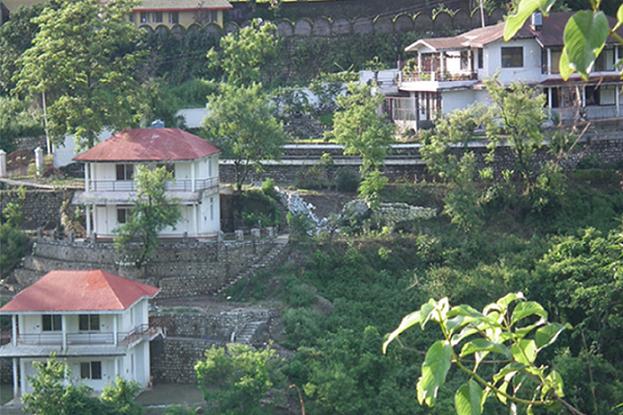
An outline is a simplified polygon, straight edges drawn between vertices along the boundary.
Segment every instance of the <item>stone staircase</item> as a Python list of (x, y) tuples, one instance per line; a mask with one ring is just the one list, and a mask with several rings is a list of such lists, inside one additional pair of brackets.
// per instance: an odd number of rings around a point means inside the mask
[(262, 321), (252, 321), (246, 324), (241, 331), (235, 334), (234, 341), (237, 343), (252, 344), (255, 337), (256, 337), (257, 333), (262, 331), (266, 327), (268, 323), (265, 319)]
[(286, 248), (289, 240), (289, 234), (279, 235), (275, 240), (275, 244), (271, 250), (263, 257), (261, 261), (250, 266), (250, 267), (233, 278), (230, 279), (224, 284), (214, 291), (215, 295), (221, 295), (226, 290), (241, 281), (246, 279), (250, 279), (259, 272), (270, 268), (276, 264), (280, 260), (282, 255), (286, 252)]

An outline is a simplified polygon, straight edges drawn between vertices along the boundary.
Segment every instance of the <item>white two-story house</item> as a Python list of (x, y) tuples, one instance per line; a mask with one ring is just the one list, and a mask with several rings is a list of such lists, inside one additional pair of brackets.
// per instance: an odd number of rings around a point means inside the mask
[(84, 191), (75, 193), (73, 204), (85, 206), (87, 235), (111, 239), (115, 234), (115, 230), (129, 219), (130, 211), (136, 196), (136, 184), (134, 180), (134, 174), (140, 164), (157, 167), (163, 166), (172, 173), (173, 179), (166, 184), (167, 196), (181, 205), (181, 218), (175, 226), (164, 229), (161, 233), (161, 237), (181, 237), (186, 236), (200, 238), (214, 237), (220, 230), (219, 171), (218, 166), (220, 150), (208, 141), (182, 130), (174, 128), (143, 128), (123, 130), (75, 157), (74, 160), (85, 163)]
[(478, 28), (453, 37), (420, 39), (406, 48), (406, 52), (414, 56), (403, 65), (397, 80), (398, 93), (386, 99), (386, 111), (399, 127), (416, 131), (420, 128), (430, 126), (436, 117), (478, 102), (486, 104), (490, 101), (483, 81), (496, 75), (503, 84), (522, 82), (540, 89), (546, 94), (548, 109), (554, 120), (572, 120), (577, 118), (596, 119), (617, 118), (621, 116), (620, 99), (622, 82), (615, 64), (623, 55), (615, 41), (610, 39), (595, 64), (589, 80), (583, 81), (578, 76), (564, 82), (559, 73), (559, 61), (563, 45), (564, 28), (572, 13), (564, 12), (555, 12), (546, 17), (536, 12), (511, 41), (503, 42), (504, 23)]
[(69, 370), (66, 377), (75, 383), (81, 382), (99, 392), (118, 377), (133, 381), (146, 388), (150, 381), (150, 357), (149, 341), (163, 333), (159, 328), (149, 326), (148, 320), (149, 306), (148, 302), (159, 292), (158, 288), (127, 279), (99, 270), (58, 270), (50, 272), (33, 284), (20, 292), (8, 303), (0, 309), (0, 315), (10, 316), (12, 324), (9, 343), (0, 346), (0, 357), (13, 359), (13, 390), (15, 398), (32, 390), (28, 379), (37, 373), (33, 362), (46, 360), (53, 354), (67, 363)]

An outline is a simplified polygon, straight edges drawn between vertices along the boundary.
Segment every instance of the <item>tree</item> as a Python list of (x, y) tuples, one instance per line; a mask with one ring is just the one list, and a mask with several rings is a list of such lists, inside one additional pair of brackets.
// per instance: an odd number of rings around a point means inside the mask
[(134, 262), (139, 269), (146, 263), (158, 244), (159, 238), (159, 232), (168, 227), (174, 227), (181, 216), (179, 204), (167, 197), (166, 192), (166, 182), (172, 179), (171, 173), (167, 171), (165, 167), (152, 168), (145, 166), (138, 166), (135, 176), (136, 190), (136, 198), (130, 212), (129, 220), (116, 229), (117, 235), (115, 239), (116, 249), (120, 252), (131, 252), (134, 243), (138, 242), (140, 247)]
[[(564, 46), (560, 59), (559, 67), (562, 78), (566, 80), (574, 73), (579, 73), (584, 79), (588, 79), (589, 74), (597, 58), (603, 49), (609, 36), (623, 45), (623, 38), (616, 32), (623, 26), (623, 4), (619, 5), (617, 11), (617, 23), (611, 27), (606, 14), (598, 9), (602, 1), (590, 1), (591, 10), (581, 10), (577, 12), (570, 18), (565, 27), (563, 36)], [(532, 14), (537, 11), (547, 14), (555, 4), (557, 0), (520, 0), (507, 19), (504, 32), (504, 40), (508, 41), (513, 38)]]
[(268, 83), (267, 74), (263, 73), (277, 55), (278, 40), (276, 35), (277, 29), (274, 24), (255, 19), (247, 26), (236, 32), (229, 33), (220, 40), (220, 52), (213, 48), (208, 51), (207, 58), (212, 68), (220, 68), (225, 76), (226, 82), (238, 85), (247, 85), (262, 82)]
[(132, 0), (115, 0), (104, 2), (97, 0), (58, 0), (58, 8), (47, 7), (32, 21), (40, 27), (30, 48), (25, 51), (18, 62), (19, 68), (16, 92), (39, 98), (40, 94), (46, 93), (48, 126), (51, 139), (61, 143), (66, 134), (74, 134), (79, 147), (92, 146), (103, 128), (122, 129), (140, 121), (141, 90), (137, 72), (144, 54), (139, 48), (141, 33), (127, 18), (134, 4)]
[(338, 110), (334, 115), (332, 134), (337, 142), (345, 146), (344, 154), (361, 156), (361, 163), (360, 170), (363, 180), (360, 192), (364, 190), (362, 194), (370, 201), (376, 200), (378, 193), (387, 181), (381, 178), (380, 170), (390, 145), (394, 137), (394, 127), (380, 112), (380, 108), (383, 103), (383, 95), (379, 93), (374, 94), (371, 86), (358, 84), (353, 82), (348, 85), (348, 89), (346, 94), (337, 98)]
[(0, 212), (0, 276), (9, 275), (27, 253), (29, 246), (29, 240), (26, 234), (20, 229), (23, 221), (23, 206), (26, 196), (26, 191), (25, 187), (19, 187), (16, 192), (16, 199), (5, 204)]
[(114, 384), (106, 386), (102, 392), (100, 398), (101, 402), (105, 405), (110, 413), (116, 415), (142, 415), (144, 412), (143, 407), (134, 400), (140, 392), (140, 386), (135, 382), (128, 381), (119, 377), (115, 380)]
[[(548, 312), (535, 301), (526, 301), (522, 293), (511, 293), (488, 305), (480, 312), (468, 305), (450, 306), (447, 297), (438, 301), (431, 299), (418, 310), (406, 316), (397, 328), (389, 336), (383, 346), (383, 352), (387, 353), (387, 347), (404, 331), (416, 325), (424, 329), (429, 321), (437, 324), (443, 338), (434, 342), (427, 351), (422, 366), (422, 371), (417, 383), (417, 398), (420, 404), (433, 407), (440, 387), (445, 383), (449, 369), (454, 364), (469, 379), (455, 392), (455, 410), (458, 415), (468, 415), (482, 414), (485, 403), (489, 398), (494, 398), (502, 404), (511, 408), (512, 413), (517, 413), (518, 408), (522, 408), (530, 415), (535, 407), (561, 406), (572, 414), (583, 414), (564, 399), (563, 379), (557, 371), (537, 361), (540, 352), (555, 342), (559, 336), (568, 326), (548, 322)], [(483, 368), (491, 364), (492, 371)]]
[(285, 134), (282, 126), (275, 118), (272, 104), (268, 98), (263, 92), (260, 84), (253, 83), (247, 86), (240, 86), (229, 84), (222, 84), (218, 95), (210, 95), (209, 100), (210, 113), (205, 121), (205, 134), (219, 144), (225, 156), (233, 159), (234, 165), (236, 190), (240, 192), (243, 184), (246, 180), (252, 168), (258, 171), (262, 169), (261, 160), (268, 159), (278, 159), (282, 151), (281, 147), (285, 140)]
[(280, 360), (275, 351), (268, 348), (261, 350), (255, 350), (251, 346), (240, 344), (230, 344), (226, 348), (215, 346), (205, 351), (205, 359), (197, 362), (195, 366), (195, 372), (201, 389), (207, 402), (214, 406), (215, 413), (230, 414), (252, 414), (262, 413), (260, 401), (280, 380), (279, 364)]
[(39, 110), (28, 108), (26, 103), (14, 97), (4, 97), (0, 96), (0, 148), (10, 153), (14, 148), (16, 143), (16, 139), (28, 136), (38, 136), (42, 135), (43, 131)]
[(68, 365), (53, 357), (44, 362), (32, 362), (37, 374), (29, 379), (32, 388), (32, 392), (24, 394), (22, 401), (25, 412), (35, 415), (55, 415), (88, 414), (99, 415), (104, 413), (101, 403), (97, 398), (92, 396), (91, 389), (84, 385), (65, 384), (65, 377), (70, 375)]

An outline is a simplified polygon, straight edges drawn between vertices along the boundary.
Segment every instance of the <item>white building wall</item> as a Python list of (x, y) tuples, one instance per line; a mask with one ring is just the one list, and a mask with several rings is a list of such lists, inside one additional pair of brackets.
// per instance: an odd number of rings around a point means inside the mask
[(473, 90), (460, 90), (456, 91), (442, 91), (442, 114), (448, 114), (448, 113), (458, 109), (463, 109), (475, 103), (476, 95)]
[[(92, 388), (97, 392), (101, 392), (106, 386), (113, 383), (115, 379), (115, 370), (114, 366), (115, 362), (114, 358), (94, 356), (92, 357), (60, 359), (66, 361), (69, 369), (69, 375), (72, 382), (84, 384)], [(80, 379), (80, 362), (90, 362), (92, 361), (100, 361), (102, 369), (102, 379)], [(24, 384), (25, 388), (22, 393), (32, 392), (32, 387), (28, 379), (36, 375), (36, 370), (32, 362), (40, 361), (44, 363), (45, 359), (21, 359), (22, 363), (22, 369), (20, 374), (25, 380)], [(126, 380), (134, 380), (133, 378), (125, 376)]]
[[(480, 71), (481, 79), (487, 79), (499, 72), (499, 80), (503, 83), (509, 83), (519, 81), (528, 83), (533, 82), (540, 82), (543, 78), (541, 66), (541, 49), (537, 42), (533, 39), (519, 39), (506, 42), (499, 40), (485, 46), (484, 51), (484, 70)], [(523, 46), (523, 68), (501, 68), (501, 47), (515, 47), (518, 46)]]

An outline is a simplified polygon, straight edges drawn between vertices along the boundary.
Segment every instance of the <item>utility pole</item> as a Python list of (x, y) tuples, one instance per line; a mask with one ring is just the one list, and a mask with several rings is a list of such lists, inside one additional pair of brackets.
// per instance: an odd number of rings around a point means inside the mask
[(479, 0), (481, 21), (481, 26), (484, 27), (485, 27), (485, 20), (484, 7), (484, 3), (483, 5), (484, 0)]
[(47, 154), (51, 154), (51, 144), (49, 136), (48, 127), (47, 113), (46, 96), (45, 91), (43, 91), (42, 94), (42, 105), (44, 121), (44, 129), (46, 138)]

